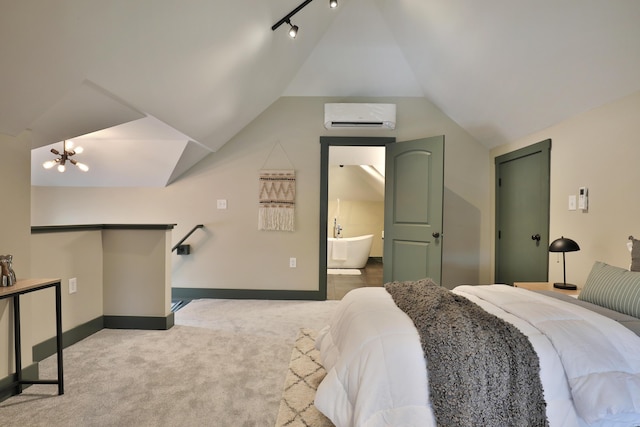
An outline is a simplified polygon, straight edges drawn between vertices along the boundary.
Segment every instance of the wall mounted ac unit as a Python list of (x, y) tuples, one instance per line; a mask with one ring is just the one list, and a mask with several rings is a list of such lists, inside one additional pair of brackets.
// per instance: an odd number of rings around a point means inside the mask
[(327, 103), (325, 106), (325, 117), (324, 124), (326, 129), (343, 128), (372, 128), (395, 129), (396, 121), (396, 104), (352, 103)]

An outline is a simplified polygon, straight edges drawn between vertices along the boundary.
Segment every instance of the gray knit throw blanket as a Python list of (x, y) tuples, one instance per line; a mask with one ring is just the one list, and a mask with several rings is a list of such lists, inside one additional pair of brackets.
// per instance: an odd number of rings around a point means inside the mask
[(397, 305), (410, 317), (418, 330), (427, 365), (431, 402), (438, 426), (456, 427), (469, 426), (536, 426), (548, 426), (543, 390), (539, 376), (539, 360), (527, 337), (514, 326), (491, 314), (467, 299), (439, 286), (429, 279), (415, 282), (395, 282), (384, 285)]

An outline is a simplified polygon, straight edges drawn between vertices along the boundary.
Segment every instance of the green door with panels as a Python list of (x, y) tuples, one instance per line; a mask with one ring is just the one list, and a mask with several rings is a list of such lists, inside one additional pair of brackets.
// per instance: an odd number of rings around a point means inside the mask
[(441, 284), (442, 248), (442, 226), (444, 163), (444, 135), (417, 140), (400, 142), (387, 145), (386, 164), (384, 239), (384, 263), (383, 276), (384, 282), (412, 280), (417, 280), (428, 277)]
[(548, 277), (549, 215), (549, 181), (551, 140), (547, 140), (495, 158), (496, 174), (496, 248), (495, 279), (496, 283), (533, 282), (546, 282)]

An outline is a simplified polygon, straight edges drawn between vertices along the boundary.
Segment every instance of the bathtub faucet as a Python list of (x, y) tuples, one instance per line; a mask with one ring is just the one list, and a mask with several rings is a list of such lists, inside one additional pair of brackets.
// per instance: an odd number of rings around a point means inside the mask
[(337, 218), (334, 218), (334, 222), (333, 237), (336, 238), (342, 237), (341, 235), (342, 227), (341, 225), (337, 223)]

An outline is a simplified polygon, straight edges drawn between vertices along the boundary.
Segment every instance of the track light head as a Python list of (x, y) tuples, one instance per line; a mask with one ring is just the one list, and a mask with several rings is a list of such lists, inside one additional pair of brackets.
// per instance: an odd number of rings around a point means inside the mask
[(299, 27), (295, 25), (292, 25), (288, 20), (287, 22), (290, 26), (289, 32), (289, 36), (292, 38), (296, 38), (298, 31)]
[(330, 8), (336, 8), (338, 5), (338, 1), (336, 0), (330, 0), (329, 3)]

